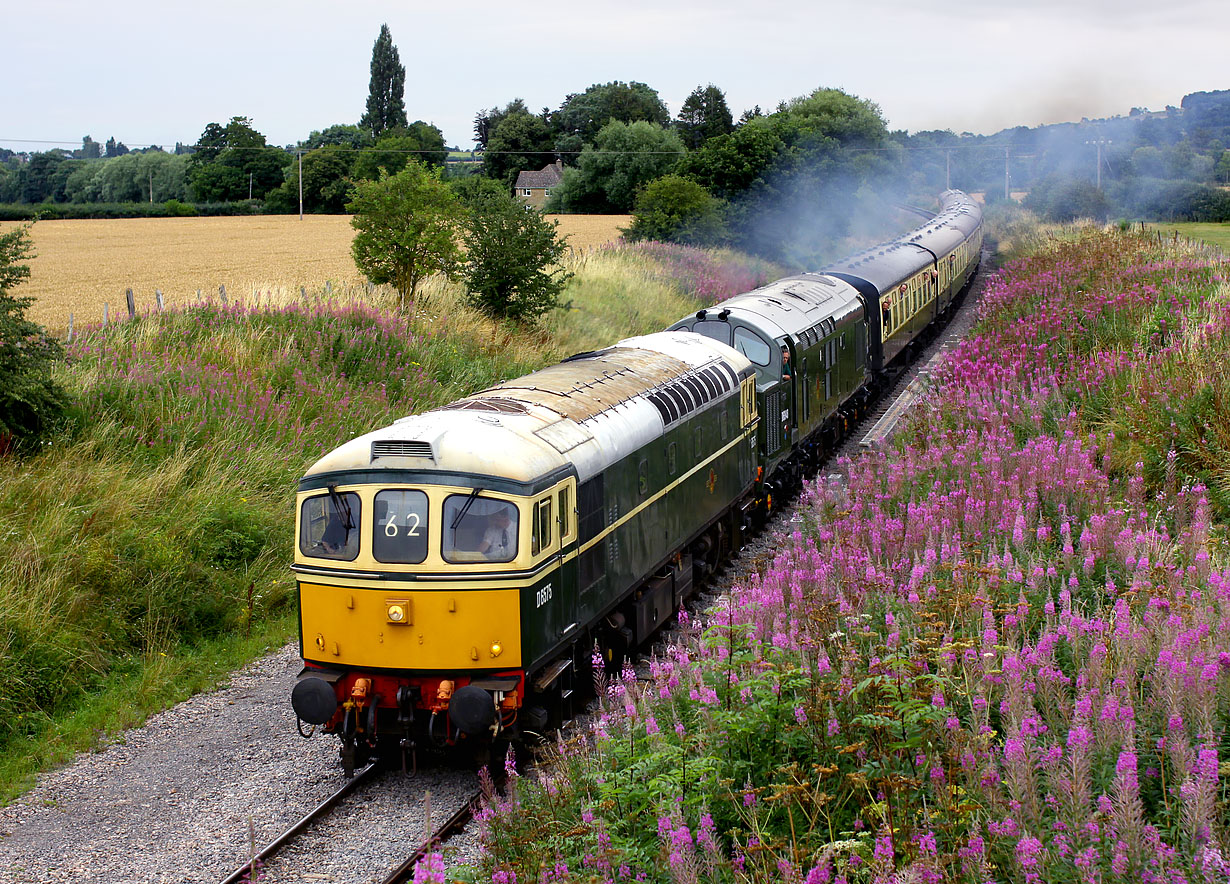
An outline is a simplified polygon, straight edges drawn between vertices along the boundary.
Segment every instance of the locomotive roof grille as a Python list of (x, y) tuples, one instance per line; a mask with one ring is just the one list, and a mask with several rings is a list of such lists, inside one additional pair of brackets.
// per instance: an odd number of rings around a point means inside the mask
[(647, 398), (654, 405), (666, 426), (674, 424), (702, 406), (728, 392), (737, 384), (737, 376), (730, 367), (722, 363), (717, 366), (710, 366), (693, 375), (675, 380), (652, 392)]
[(372, 442), (371, 456), (373, 460), (379, 457), (421, 457), (434, 459), (434, 454), (430, 443), (421, 441), (407, 440), (385, 440)]
[(437, 410), (461, 410), (504, 413), (509, 414), (525, 414), (529, 412), (523, 404), (509, 399), (485, 398), (483, 399), (463, 399), (441, 406)]

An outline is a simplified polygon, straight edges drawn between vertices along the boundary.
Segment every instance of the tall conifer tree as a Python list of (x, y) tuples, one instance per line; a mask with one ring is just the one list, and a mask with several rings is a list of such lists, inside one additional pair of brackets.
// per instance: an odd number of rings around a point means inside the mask
[(404, 103), (405, 67), (400, 63), (398, 49), (394, 46), (388, 24), (383, 24), (373, 47), (369, 91), (365, 113), (359, 122), (359, 126), (377, 138), (389, 129), (406, 128), (408, 124)]

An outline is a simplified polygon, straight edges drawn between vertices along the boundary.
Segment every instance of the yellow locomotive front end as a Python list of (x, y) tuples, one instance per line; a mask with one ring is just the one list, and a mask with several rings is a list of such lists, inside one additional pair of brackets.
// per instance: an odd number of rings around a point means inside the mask
[(514, 497), (452, 486), (387, 487), (383, 485), (351, 485), (300, 494), (298, 523), (301, 623), (304, 660), (312, 664), (380, 670), (443, 671), (490, 667), (519, 668), (521, 664), (519, 619), (522, 581), (505, 576), (521, 564), (519, 552), (531, 548), (531, 538), (520, 536), (526, 521), (519, 514), (525, 503)]
[(301, 651), (304, 665), (290, 698), (301, 725), (314, 725), (340, 737), (346, 769), (378, 748), (400, 747), (408, 753), (427, 740), (436, 745), (484, 745), (524, 723), (527, 666), (559, 628), (560, 613), (542, 599), (555, 599), (563, 547), (575, 532), (575, 479), (557, 450), (531, 435), (543, 423), (522, 412), (494, 417), (447, 410), (420, 415), (347, 443), (315, 464), (300, 481), (297, 497), (294, 571), (299, 585)]

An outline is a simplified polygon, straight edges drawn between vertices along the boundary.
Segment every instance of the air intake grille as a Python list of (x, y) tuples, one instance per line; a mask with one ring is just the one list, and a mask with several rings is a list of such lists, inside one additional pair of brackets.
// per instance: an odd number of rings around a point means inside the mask
[(782, 444), (780, 417), (778, 411), (779, 393), (775, 391), (767, 395), (765, 408), (769, 419), (766, 425), (766, 445), (768, 452), (772, 453), (778, 449)]
[(372, 445), (372, 459), (383, 457), (419, 457), (433, 459), (433, 453), (430, 443), (419, 441), (374, 441)]

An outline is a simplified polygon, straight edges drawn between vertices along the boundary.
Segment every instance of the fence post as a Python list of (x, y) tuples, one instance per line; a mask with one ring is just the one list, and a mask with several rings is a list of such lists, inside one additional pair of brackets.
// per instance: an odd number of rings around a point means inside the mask
[(156, 297), (156, 304), (158, 313), (162, 313), (164, 309), (164, 305), (163, 294), (161, 290), (156, 289), (155, 295)]
[(219, 296), (222, 304), (225, 306), (227, 305), (227, 296), (224, 284), (219, 286)]
[(104, 302), (103, 319), (103, 326), (104, 330), (108, 325), (109, 319), (109, 304), (106, 302)]
[(135, 301), (132, 289), (127, 287), (125, 294), (129, 319), (131, 320), (135, 319)]
[(74, 314), (70, 310), (70, 314), (68, 328), (68, 334), (67, 343), (71, 344), (73, 340), (74, 328)]
[(331, 280), (326, 280), (325, 287), (325, 293), (326, 297), (330, 297), (332, 294), (332, 287)]

